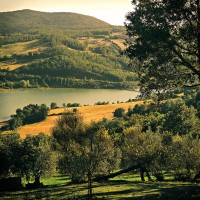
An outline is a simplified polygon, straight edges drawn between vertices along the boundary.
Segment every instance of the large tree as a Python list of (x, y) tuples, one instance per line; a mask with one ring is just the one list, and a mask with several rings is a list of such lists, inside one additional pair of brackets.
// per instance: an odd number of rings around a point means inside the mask
[(80, 182), (85, 181), (89, 178), (89, 174), (95, 176), (106, 174), (117, 168), (119, 164), (120, 160), (120, 153), (114, 145), (114, 141), (108, 133), (101, 125), (101, 123), (96, 123), (94, 122), (88, 125), (84, 123), (83, 118), (79, 113), (71, 113), (69, 112), (59, 118), (55, 126), (52, 130), (52, 134), (55, 139), (59, 145), (58, 145), (61, 155), (59, 162), (59, 168), (63, 174), (64, 173), (69, 174), (72, 182)]
[(23, 152), (22, 157), (21, 172), (26, 178), (29, 182), (32, 179), (34, 179), (34, 183), (36, 187), (40, 186), (41, 185), (40, 180), (41, 177), (48, 177), (52, 175), (53, 175), (56, 170), (56, 155), (52, 148), (52, 138), (49, 137), (42, 133), (39, 133), (41, 134), (35, 136), (27, 135), (26, 139), (23, 142)]
[(0, 178), (10, 176), (8, 175), (20, 174), (22, 162), (21, 164), (21, 158), (23, 154), (22, 147), (22, 141), (19, 134), (13, 132), (13, 133), (2, 134), (1, 132), (0, 137)]
[(125, 51), (131, 60), (131, 63), (138, 74), (140, 79), (141, 92), (144, 94), (148, 94), (154, 91), (163, 91), (179, 87), (188, 87), (200, 85), (200, 4), (200, 0), (132, 0), (133, 7), (133, 11), (127, 14), (125, 25), (128, 37), (126, 44), (127, 46)]

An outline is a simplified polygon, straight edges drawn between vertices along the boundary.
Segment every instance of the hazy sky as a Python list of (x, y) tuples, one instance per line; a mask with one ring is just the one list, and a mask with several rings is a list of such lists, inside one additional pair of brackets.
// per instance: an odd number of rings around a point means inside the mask
[(41, 11), (54, 12), (72, 12), (84, 14), (96, 17), (109, 23), (115, 25), (122, 25), (125, 20), (125, 16), (127, 12), (132, 11), (132, 9), (131, 0), (0, 0), (0, 12), (19, 10), (25, 9), (29, 9)]

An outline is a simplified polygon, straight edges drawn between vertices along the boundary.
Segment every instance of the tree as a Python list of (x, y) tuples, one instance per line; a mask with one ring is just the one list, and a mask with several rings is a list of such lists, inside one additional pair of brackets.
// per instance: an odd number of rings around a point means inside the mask
[(40, 106), (36, 104), (29, 104), (22, 109), (18, 109), (16, 110), (16, 114), (11, 116), (12, 118), (13, 119), (9, 120), (9, 126), (11, 130), (13, 130), (17, 128), (22, 125), (29, 124), (42, 121), (43, 120), (47, 118), (49, 108), (44, 104), (41, 104)]
[(51, 109), (56, 109), (58, 107), (57, 104), (58, 103), (52, 102), (50, 106)]
[(122, 165), (125, 166), (130, 166), (134, 165), (139, 167), (141, 171), (141, 180), (144, 181), (144, 173), (146, 170), (148, 178), (150, 179), (148, 172), (149, 169), (155, 173), (159, 172), (161, 169), (161, 162), (160, 162), (163, 149), (161, 142), (161, 137), (158, 133), (154, 133), (150, 131), (145, 132), (141, 132), (141, 129), (135, 126), (127, 128), (124, 132), (123, 136), (122, 151)]
[(177, 135), (172, 137), (172, 141), (171, 145), (169, 145), (167, 149), (168, 154), (167, 159), (169, 167), (169, 169), (173, 170), (175, 178), (181, 180), (191, 180), (191, 178), (195, 173), (195, 175), (199, 173), (200, 165), (200, 140), (195, 138), (195, 140), (191, 135), (179, 136)]
[(141, 91), (145, 96), (153, 92), (162, 92), (176, 87), (193, 86), (200, 85), (200, 0), (151, 0), (147, 1), (141, 0), (132, 0), (134, 10), (128, 14), (126, 18), (127, 20), (125, 24), (128, 37), (126, 44), (127, 46), (125, 52), (131, 60), (131, 64), (134, 66), (134, 70), (138, 73), (140, 81)]
[(46, 176), (51, 176), (55, 170), (56, 168), (56, 158), (55, 154), (52, 149), (52, 143), (51, 138), (47, 136), (42, 133), (39, 133), (41, 134), (35, 136), (27, 135), (26, 139), (23, 142), (23, 149), (22, 162), (21, 173), (25, 176), (27, 180), (33, 179), (35, 180), (34, 184), (36, 185), (34, 186), (40, 186), (40, 178)]
[(123, 108), (117, 108), (114, 112), (114, 117), (120, 118), (124, 116), (125, 112), (125, 109)]
[(16, 133), (8, 133), (6, 134), (0, 134), (0, 173), (0, 177), (5, 177), (9, 175), (9, 174), (13, 175), (14, 174), (18, 174), (20, 173), (21, 165), (22, 149), (22, 140), (20, 139), (20, 135)]
[(69, 112), (62, 116), (57, 122), (55, 127), (53, 128), (52, 133), (53, 136), (59, 145), (59, 147), (61, 154), (59, 165), (61, 172), (65, 173), (70, 175), (72, 182), (79, 182), (86, 181), (88, 178), (89, 171), (94, 175), (108, 173), (116, 167), (119, 163), (119, 153), (115, 149), (114, 142), (111, 137), (108, 133), (101, 125), (97, 123), (93, 123), (89, 125), (84, 124), (82, 116), (78, 113), (71, 113)]
[(168, 101), (171, 102), (171, 107), (166, 114), (164, 118), (163, 126), (161, 129), (164, 131), (168, 131), (174, 134), (187, 135), (185, 134), (191, 133), (195, 131), (196, 126), (198, 126), (198, 119), (196, 116), (196, 110), (192, 107), (187, 107), (184, 102), (180, 99), (179, 99), (175, 101)]

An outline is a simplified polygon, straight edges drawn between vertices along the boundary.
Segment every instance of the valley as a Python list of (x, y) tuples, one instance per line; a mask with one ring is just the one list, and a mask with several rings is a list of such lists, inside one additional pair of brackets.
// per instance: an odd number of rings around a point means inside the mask
[[(51, 88), (94, 88), (117, 89), (135, 89), (138, 83), (137, 75), (133, 71), (128, 65), (128, 59), (123, 55), (125, 36), (125, 31), (123, 27), (117, 26), (113, 26), (92, 17), (70, 13), (63, 15), (59, 13), (46, 13), (28, 10), (4, 13), (0, 27), (3, 27), (3, 23), (7, 24), (6, 28), (2, 28), (0, 32), (0, 87), (8, 89), (19, 88), (38, 88), (42, 87)], [(10, 24), (9, 20), (15, 18), (16, 24)], [(42, 17), (46, 22), (41, 21), (37, 23), (38, 17)], [(17, 29), (17, 25), (20, 21), (21, 25), (20, 30)], [(82, 20), (81, 25), (78, 19)]]

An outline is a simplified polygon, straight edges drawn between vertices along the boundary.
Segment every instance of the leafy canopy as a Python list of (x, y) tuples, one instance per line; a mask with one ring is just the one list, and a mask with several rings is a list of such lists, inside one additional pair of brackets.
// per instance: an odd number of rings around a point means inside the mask
[(134, 67), (135, 71), (139, 74), (141, 90), (142, 94), (149, 94), (154, 91), (163, 91), (179, 87), (200, 85), (200, 5), (199, 0), (132, 0), (133, 7), (133, 11), (128, 14), (126, 18), (127, 19), (125, 24), (128, 37), (126, 41), (126, 52), (131, 61), (131, 63)]

